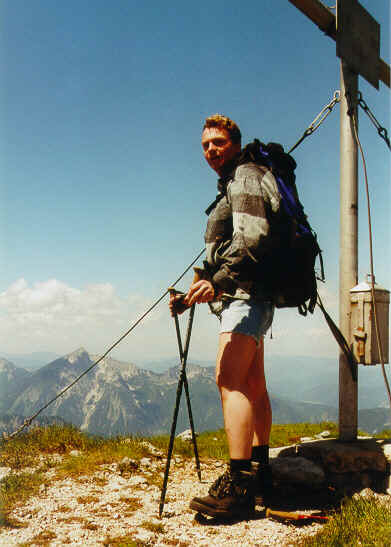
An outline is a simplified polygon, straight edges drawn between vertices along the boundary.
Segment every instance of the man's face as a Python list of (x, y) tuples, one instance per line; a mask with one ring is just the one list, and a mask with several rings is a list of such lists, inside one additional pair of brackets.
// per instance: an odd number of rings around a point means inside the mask
[(241, 147), (239, 143), (233, 144), (228, 131), (222, 128), (214, 127), (205, 128), (202, 134), (202, 140), (201, 142), (205, 158), (209, 165), (213, 169), (221, 176), (224, 172), (224, 168), (228, 163), (234, 159), (236, 155), (240, 153)]

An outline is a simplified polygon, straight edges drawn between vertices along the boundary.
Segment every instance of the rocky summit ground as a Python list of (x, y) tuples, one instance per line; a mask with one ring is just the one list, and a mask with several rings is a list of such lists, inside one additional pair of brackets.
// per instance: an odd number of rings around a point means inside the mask
[(269, 546), (276, 545), (280, 546), (295, 545), (299, 539), (317, 532), (322, 524), (310, 523), (303, 526), (275, 521), (265, 517), (265, 509), (259, 506), (253, 519), (246, 521), (227, 523), (199, 519), (189, 508), (189, 501), (193, 496), (206, 494), (209, 485), (223, 470), (223, 463), (215, 460), (201, 463), (202, 483), (198, 480), (194, 462), (175, 456), (171, 466), (163, 515), (159, 519), (160, 486), (165, 465), (165, 457), (157, 451), (137, 462), (126, 458), (121, 463), (102, 466), (97, 472), (73, 479), (59, 480), (55, 478), (55, 469), (49, 470), (38, 496), (29, 499), (25, 505), (17, 507), (9, 517), (21, 526), (17, 528), (0, 527), (0, 545), (80, 545), (183, 546)]

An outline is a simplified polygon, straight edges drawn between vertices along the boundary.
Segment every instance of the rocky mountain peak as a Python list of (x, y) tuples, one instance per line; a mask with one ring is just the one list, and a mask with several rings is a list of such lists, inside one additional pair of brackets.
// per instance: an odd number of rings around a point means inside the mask
[(86, 360), (86, 359), (90, 360), (90, 356), (86, 350), (82, 347), (81, 347), (67, 355), (65, 358), (70, 364), (73, 364), (81, 360)]
[(11, 362), (4, 358), (0, 358), (0, 372), (8, 372), (16, 368), (16, 366)]

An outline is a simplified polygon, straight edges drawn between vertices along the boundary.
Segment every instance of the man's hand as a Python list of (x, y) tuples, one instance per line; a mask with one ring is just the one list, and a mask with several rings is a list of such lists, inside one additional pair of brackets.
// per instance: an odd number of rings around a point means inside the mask
[(194, 283), (190, 286), (189, 290), (184, 299), (184, 303), (189, 307), (196, 303), (204, 303), (212, 301), (215, 297), (215, 291), (213, 286), (211, 282), (207, 280), (203, 279)]
[(185, 294), (172, 291), (171, 293), (170, 291), (169, 307), (171, 316), (174, 317), (175, 315), (179, 315), (183, 313), (188, 307), (186, 303), (184, 302)]

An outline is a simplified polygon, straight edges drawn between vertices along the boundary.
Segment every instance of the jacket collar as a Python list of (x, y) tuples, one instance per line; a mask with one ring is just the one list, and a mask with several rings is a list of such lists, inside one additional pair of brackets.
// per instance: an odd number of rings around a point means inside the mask
[(228, 183), (234, 178), (235, 170), (237, 166), (237, 158), (228, 165), (224, 175), (218, 179), (217, 184), (218, 194), (215, 199), (208, 207), (205, 212), (208, 216), (222, 198), (226, 195), (226, 191)]

